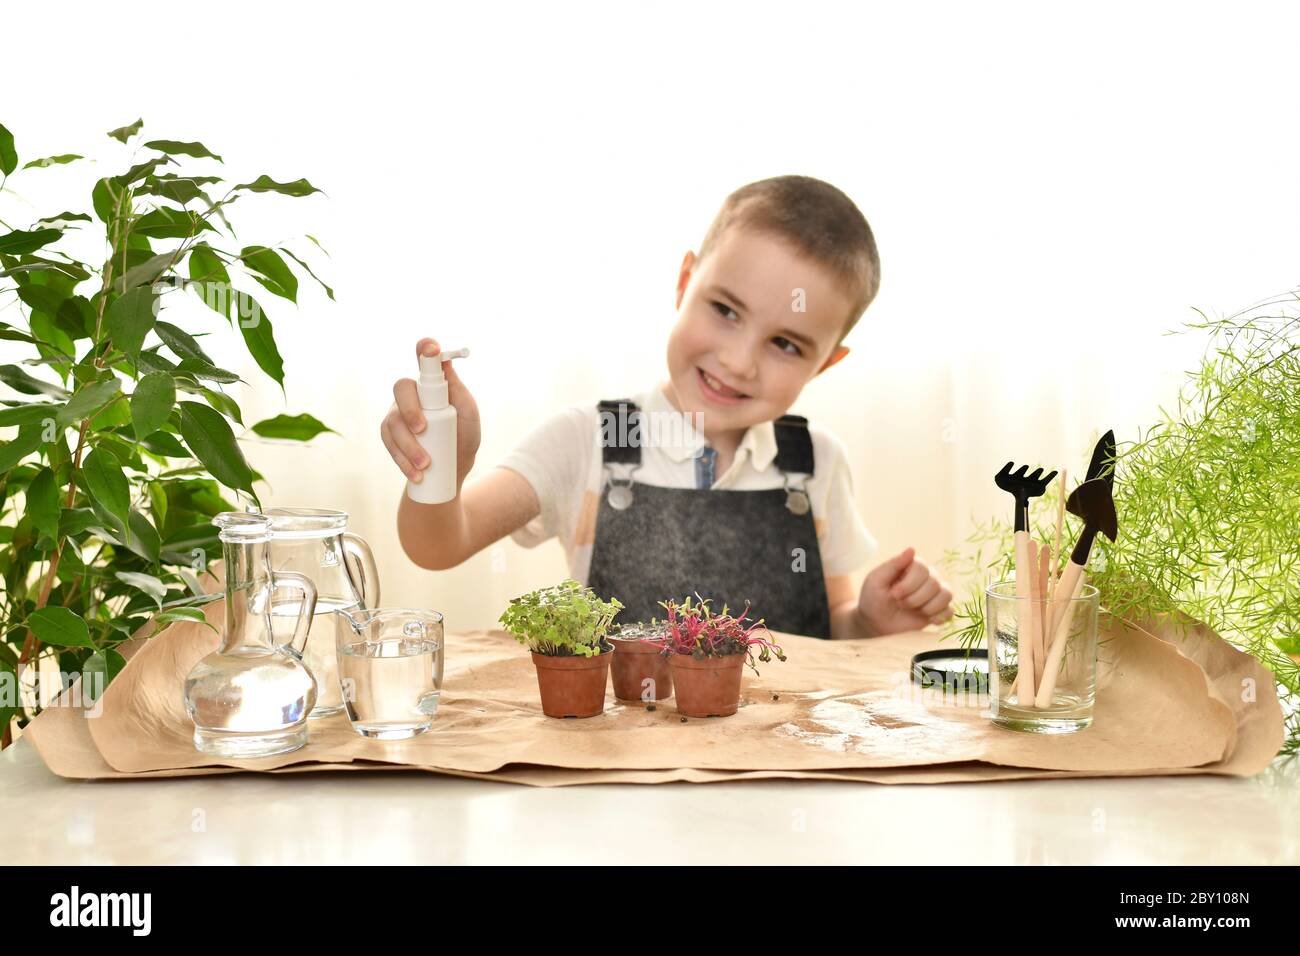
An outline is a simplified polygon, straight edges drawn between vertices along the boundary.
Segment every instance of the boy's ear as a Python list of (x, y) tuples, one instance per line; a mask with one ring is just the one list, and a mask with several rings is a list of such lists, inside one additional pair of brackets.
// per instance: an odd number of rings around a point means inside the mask
[(819, 374), (832, 366), (836, 364), (849, 354), (850, 350), (848, 346), (840, 345), (835, 348), (830, 356), (817, 372)]
[(680, 270), (677, 284), (675, 308), (680, 309), (685, 290), (689, 283), (696, 260), (695, 252), (688, 250), (685, 255)]

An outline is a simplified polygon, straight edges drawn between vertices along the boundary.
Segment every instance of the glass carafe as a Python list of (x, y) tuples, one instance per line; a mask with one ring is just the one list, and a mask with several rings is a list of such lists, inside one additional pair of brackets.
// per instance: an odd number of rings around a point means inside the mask
[[(340, 511), (298, 508), (271, 508), (264, 513), (271, 520), (272, 540), (270, 558), (273, 570), (298, 572), (310, 578), (316, 586), (318, 596), (303, 659), (317, 681), (317, 700), (308, 717), (314, 719), (340, 713), (343, 709), (337, 651), (339, 635), (352, 630), (338, 612), (374, 608), (379, 602), (379, 580), (373, 554), (363, 539), (346, 531), (348, 515)], [(294, 601), (275, 602), (272, 621), (278, 641), (287, 640), (299, 612)]]
[[(316, 683), (300, 657), (316, 605), (316, 589), (311, 580), (302, 574), (273, 572), (267, 559), (272, 530), (269, 517), (227, 511), (214, 517), (223, 547), (225, 582), (225, 617), (221, 648), (196, 663), (184, 683), (184, 705), (195, 725), (194, 744), (199, 751), (224, 757), (245, 758), (266, 756), (297, 750), (307, 742), (307, 716), (316, 701)], [(276, 640), (272, 626), (273, 593), (278, 589), (295, 591), (297, 615), (283, 644)]]

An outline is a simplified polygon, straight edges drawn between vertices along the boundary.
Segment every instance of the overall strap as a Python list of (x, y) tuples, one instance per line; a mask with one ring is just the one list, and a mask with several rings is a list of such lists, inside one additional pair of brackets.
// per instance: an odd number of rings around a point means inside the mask
[(601, 438), (602, 460), (604, 464), (624, 464), (639, 465), (642, 461), (640, 440), (630, 444), (626, 439), (635, 427), (639, 432), (641, 413), (637, 405), (628, 399), (601, 400), (598, 405)]
[(798, 415), (786, 414), (775, 420), (774, 427), (777, 446), (776, 466), (781, 472), (802, 474), (811, 476), (814, 472), (815, 463), (813, 446), (806, 418)]

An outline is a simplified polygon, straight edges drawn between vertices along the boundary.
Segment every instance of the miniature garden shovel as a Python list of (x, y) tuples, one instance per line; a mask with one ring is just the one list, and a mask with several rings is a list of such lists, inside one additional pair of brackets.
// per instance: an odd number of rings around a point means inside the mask
[[(1096, 480), (1104, 480), (1113, 495), (1114, 474), (1116, 454), (1116, 444), (1113, 430), (1108, 430), (1099, 440), (1094, 449), (1085, 477), (1085, 483)], [(1060, 586), (1064, 584), (1082, 589), (1082, 578), (1067, 583), (1063, 574), (1054, 591), (1054, 597), (1047, 617), (1048, 621), (1047, 634), (1049, 638), (1055, 635), (1062, 611), (1068, 600), (1078, 595)], [(1079, 517), (1083, 517), (1081, 512), (1072, 507), (1069, 511)]]
[(1017, 699), (1026, 702), (1035, 698), (1035, 663), (1036, 651), (1042, 638), (1039, 632), (1039, 620), (1030, 601), (1038, 592), (1035, 585), (1036, 569), (1030, 555), (1030, 538), (1028, 530), (1029, 498), (1042, 496), (1057, 473), (1055, 469), (1043, 478), (1041, 467), (1031, 474), (1026, 474), (1028, 466), (1022, 466), (1012, 473), (1013, 462), (1008, 462), (995, 476), (995, 482), (999, 488), (1014, 495), (1016, 501), (1015, 530), (1016, 561), (1015, 568), (1016, 595), (1021, 609), (1017, 634), (1017, 649), (1019, 664), (1017, 680)]
[(1095, 537), (1099, 530), (1114, 542), (1117, 534), (1117, 520), (1110, 481), (1105, 478), (1094, 478), (1079, 485), (1067, 500), (1067, 511), (1083, 519), (1084, 527), (1058, 584), (1058, 601), (1041, 684), (1035, 696), (1034, 705), (1042, 709), (1050, 704), (1056, 683), (1057, 673), (1072, 622), (1076, 601), (1085, 582), (1087, 564)]

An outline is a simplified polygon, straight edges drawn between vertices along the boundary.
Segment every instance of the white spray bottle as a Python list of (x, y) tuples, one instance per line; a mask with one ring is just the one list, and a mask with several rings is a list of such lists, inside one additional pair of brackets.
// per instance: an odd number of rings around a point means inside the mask
[(407, 494), (414, 501), (425, 504), (439, 504), (452, 500), (457, 492), (457, 437), (456, 430), (457, 410), (448, 402), (448, 387), (442, 366), (442, 362), (469, 356), (468, 348), (449, 352), (445, 351), (432, 356), (419, 356), (420, 375), (417, 386), (420, 403), (427, 425), (424, 431), (414, 436), (428, 456), (430, 463), (418, 481), (407, 481)]

